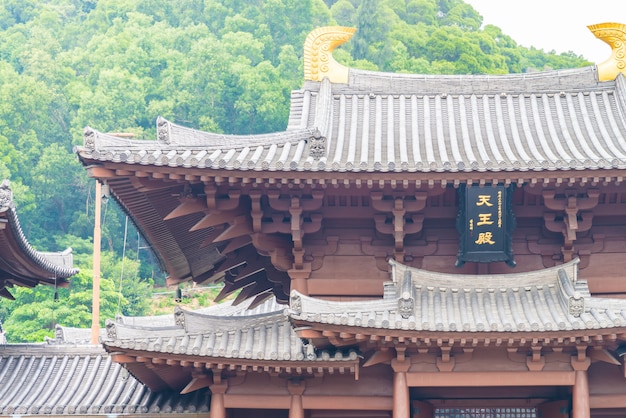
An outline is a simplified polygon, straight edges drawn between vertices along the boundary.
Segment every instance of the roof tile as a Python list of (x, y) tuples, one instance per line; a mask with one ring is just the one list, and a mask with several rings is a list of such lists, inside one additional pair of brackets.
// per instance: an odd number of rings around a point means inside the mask
[(591, 297), (586, 282), (577, 278), (577, 260), (563, 265), (534, 272), (500, 275), (455, 275), (430, 272), (405, 266), (392, 260), (392, 274), (396, 292), (385, 291), (386, 298), (378, 300), (351, 302), (326, 301), (305, 296), (292, 290), (289, 314), (294, 320), (315, 323), (386, 329), (445, 332), (542, 332), (568, 330), (613, 328), (626, 326), (626, 301)]
[(83, 158), (144, 165), (235, 170), (304, 171), (373, 171), (442, 172), (568, 170), (626, 168), (626, 142), (625, 83), (621, 75), (616, 82), (596, 82), (594, 66), (580, 69), (524, 74), (489, 76), (433, 76), (374, 73), (354, 70), (350, 85), (332, 84), (328, 81), (305, 83), (304, 89), (293, 93), (289, 127), (286, 131), (268, 134), (240, 136), (209, 133), (180, 126), (159, 118), (158, 141), (141, 141), (107, 135), (88, 129), (85, 133), (85, 145), (79, 152)]

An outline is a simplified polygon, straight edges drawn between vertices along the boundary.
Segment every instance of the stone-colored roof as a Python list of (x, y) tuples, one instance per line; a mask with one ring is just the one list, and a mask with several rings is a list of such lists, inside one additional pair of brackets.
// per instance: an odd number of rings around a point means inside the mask
[[(61, 252), (41, 252), (34, 249), (28, 241), (20, 225), (12, 192), (8, 180), (4, 180), (0, 185), (0, 271), (6, 281), (0, 285), (0, 289), (6, 292), (5, 287), (14, 284), (28, 286), (33, 286), (39, 283), (62, 286), (67, 284), (67, 279), (79, 271), (74, 267), (71, 247)], [(9, 296), (7, 292), (2, 296)]]
[[(90, 345), (91, 343), (92, 332), (91, 328), (80, 328), (63, 326), (58, 324), (55, 327), (55, 338), (44, 338), (50, 344), (60, 344), (83, 345)], [(100, 329), (99, 337), (102, 338), (106, 336), (106, 329)]]
[(154, 393), (131, 375), (120, 364), (112, 362), (111, 356), (99, 346), (34, 344), (0, 345), (0, 414), (4, 416), (17, 415), (101, 415), (147, 413), (176, 414), (208, 412), (210, 393), (206, 388), (184, 395), (169, 391)]
[(307, 81), (301, 89), (292, 93), (289, 123), (286, 131), (273, 134), (239, 136), (214, 134), (183, 127), (162, 119), (157, 120), (158, 136), (157, 141), (141, 141), (121, 138), (86, 129), (84, 146), (79, 151), (80, 159), (116, 162), (134, 165), (265, 171), (394, 172), (456, 172), (570, 170), (626, 168), (626, 81), (621, 74), (615, 81), (598, 82), (595, 67), (577, 69), (506, 75), (444, 76), (379, 73), (351, 69), (349, 84), (334, 84), (326, 79), (320, 82)]
[(385, 298), (373, 301), (345, 302), (327, 301), (305, 296), (292, 290), (289, 314), (296, 322), (340, 325), (359, 328), (392, 329), (437, 332), (488, 332), (492, 333), (515, 332), (548, 332), (626, 327), (626, 300), (599, 298), (590, 296), (586, 281), (577, 278), (578, 259), (563, 265), (534, 272), (499, 275), (456, 275), (430, 272), (405, 266), (392, 260), (393, 282), (386, 284)]
[[(257, 306), (252, 308), (250, 306), (254, 299), (248, 299), (238, 304), (233, 304), (233, 300), (227, 301), (207, 307), (199, 308), (193, 311), (196, 313), (211, 316), (231, 317), (235, 316), (239, 317), (250, 316), (281, 311), (286, 307), (278, 303), (275, 298), (271, 297)], [(145, 316), (130, 316), (118, 315), (115, 320), (116, 323), (134, 326), (150, 327), (167, 326), (172, 326), (176, 325), (176, 320), (174, 314), (163, 314), (165, 315)]]
[(102, 342), (108, 350), (131, 350), (164, 354), (168, 353), (211, 358), (275, 361), (356, 361), (356, 352), (339, 352), (331, 354), (325, 351), (315, 351), (313, 347), (305, 344), (297, 335), (283, 310), (256, 314), (209, 315), (195, 311), (189, 311), (177, 307), (174, 315), (175, 324), (164, 324), (160, 326), (148, 326), (132, 325), (111, 321), (107, 321), (107, 338)]

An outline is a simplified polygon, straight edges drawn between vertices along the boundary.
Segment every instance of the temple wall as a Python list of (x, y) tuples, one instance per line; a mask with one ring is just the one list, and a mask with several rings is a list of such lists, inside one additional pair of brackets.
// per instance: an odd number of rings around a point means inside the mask
[(619, 366), (601, 362), (597, 362), (592, 364), (588, 371), (589, 375), (590, 396), (607, 395), (618, 395), (623, 397), (624, 407), (626, 407), (626, 380), (624, 377), (623, 366)]
[[(392, 397), (392, 369), (384, 364), (360, 369), (358, 379), (353, 374), (326, 374), (322, 376), (302, 378), (305, 388), (303, 398), (312, 397), (339, 396), (370, 397)], [(229, 379), (226, 397), (249, 396), (260, 396), (270, 399), (274, 397), (283, 397), (288, 398), (290, 394), (287, 388), (287, 379), (281, 376), (271, 375), (267, 373), (247, 373), (242, 376), (237, 376)], [(271, 400), (267, 405), (274, 405)]]
[[(622, 280), (623, 258), (626, 253), (626, 226), (620, 213), (626, 213), (626, 204), (601, 192), (598, 206), (578, 211), (578, 228), (567, 233), (564, 213), (549, 209), (542, 198), (543, 187), (517, 189), (513, 210), (516, 214), (517, 224), (512, 236), (512, 246), (517, 266), (512, 269), (503, 262), (487, 263), (467, 263), (460, 268), (455, 266), (459, 249), (459, 235), (456, 229), (457, 205), (455, 188), (447, 188), (443, 194), (439, 190), (427, 198), (427, 207), (419, 213), (424, 223), (418, 233), (407, 233), (403, 238), (401, 251), (397, 252), (393, 234), (392, 214), (378, 212), (371, 206), (360, 205), (352, 208), (322, 206), (323, 219), (321, 229), (315, 233), (306, 235), (303, 242), (307, 261), (311, 262), (312, 270), (308, 279), (310, 295), (338, 299), (360, 297), (373, 298), (382, 296), (382, 283), (388, 279), (387, 260), (402, 254), (402, 263), (421, 269), (445, 273), (468, 274), (507, 274), (534, 271), (561, 264), (575, 257), (580, 258), (580, 278), (588, 281), (591, 293), (615, 296), (626, 295), (626, 283)], [(361, 195), (359, 202), (368, 201), (367, 195)], [(345, 190), (347, 195), (360, 193), (354, 190)], [(575, 239), (569, 244), (565, 243), (566, 236)], [(557, 194), (565, 193), (565, 189), (556, 191)], [(408, 190), (407, 196), (417, 192)], [(585, 188), (578, 192), (584, 196)]]

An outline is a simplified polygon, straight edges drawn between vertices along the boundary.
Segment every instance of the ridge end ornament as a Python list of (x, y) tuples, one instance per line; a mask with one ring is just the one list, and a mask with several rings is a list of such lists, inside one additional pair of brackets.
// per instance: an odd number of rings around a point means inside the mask
[(170, 131), (170, 123), (164, 118), (159, 116), (157, 119), (157, 136), (159, 141), (167, 144), (171, 144)]
[(320, 131), (316, 128), (308, 139), (309, 151), (309, 156), (317, 161), (324, 157), (326, 153), (326, 137), (323, 136)]
[(333, 58), (332, 53), (335, 48), (348, 41), (356, 31), (356, 28), (345, 27), (341, 26), (330, 26), (316, 29), (309, 33), (305, 41), (304, 48), (304, 78), (308, 81), (322, 81), (325, 77), (334, 83), (348, 83), (349, 75), (349, 68), (339, 63)]
[(4, 212), (10, 207), (12, 200), (12, 191), (10, 186), (10, 182), (8, 179), (4, 179), (0, 184), (0, 212)]
[(176, 305), (174, 314), (175, 324), (183, 328), (186, 328), (185, 317), (185, 313), (183, 309)]
[(86, 149), (90, 152), (94, 151), (96, 147), (95, 144), (95, 140), (96, 134), (94, 130), (89, 127), (85, 127), (84, 129), (83, 142)]
[(612, 22), (589, 25), (588, 29), (593, 33), (595, 37), (605, 42), (611, 47), (612, 51), (611, 56), (603, 62), (596, 65), (598, 81), (614, 81), (619, 74), (626, 76), (626, 25)]
[(107, 320), (105, 326), (107, 337), (107, 339), (112, 340), (117, 340), (117, 333), (115, 321)]
[(407, 319), (414, 315), (415, 305), (415, 299), (413, 283), (412, 278), (411, 271), (407, 269), (402, 280), (400, 291), (400, 296), (398, 300), (398, 311), (403, 319)]

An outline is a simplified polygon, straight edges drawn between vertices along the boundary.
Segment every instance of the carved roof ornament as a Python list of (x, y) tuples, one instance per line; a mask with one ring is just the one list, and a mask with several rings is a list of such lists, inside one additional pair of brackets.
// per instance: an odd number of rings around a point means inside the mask
[(335, 61), (332, 55), (333, 50), (338, 46), (348, 41), (356, 31), (356, 28), (343, 27), (339, 26), (317, 28), (309, 33), (305, 41), (304, 48), (304, 72), (305, 80), (312, 81), (322, 81), (325, 77), (334, 83), (347, 83), (349, 75), (349, 68), (342, 65)]
[(87, 150), (91, 151), (95, 150), (95, 146), (96, 134), (94, 130), (89, 127), (85, 127), (84, 132), (84, 145)]
[(170, 126), (169, 122), (165, 119), (161, 117), (158, 117), (157, 122), (157, 136), (159, 141), (168, 144), (170, 144)]
[(406, 270), (401, 284), (401, 288), (400, 297), (398, 300), (398, 311), (403, 319), (407, 319), (414, 314), (415, 305), (415, 301), (413, 287), (413, 283), (410, 270)]
[(12, 201), (12, 193), (9, 180), (4, 179), (0, 184), (0, 213), (8, 209)]
[(117, 338), (117, 331), (115, 322), (108, 320), (107, 319), (105, 327), (106, 329), (107, 338), (111, 340), (116, 340)]
[(183, 328), (185, 328), (185, 312), (178, 306), (176, 306), (175, 309), (174, 316), (175, 320), (175, 324), (182, 327)]
[(311, 135), (308, 140), (309, 142), (309, 155), (316, 161), (325, 156), (326, 150), (326, 139), (321, 133), (318, 129), (315, 129)]
[(620, 73), (626, 76), (626, 25), (618, 23), (608, 22), (587, 26), (595, 36), (612, 47), (612, 54), (607, 60), (597, 65), (598, 77), (599, 81), (613, 81)]

